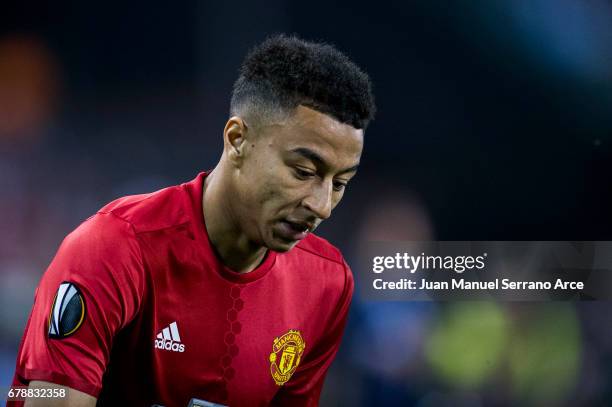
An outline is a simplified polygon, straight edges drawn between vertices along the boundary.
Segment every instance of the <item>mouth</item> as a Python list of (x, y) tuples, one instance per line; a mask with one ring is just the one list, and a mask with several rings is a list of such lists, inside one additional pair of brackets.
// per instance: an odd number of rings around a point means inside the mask
[(285, 240), (296, 241), (304, 239), (307, 235), (313, 228), (312, 224), (305, 222), (298, 222), (286, 220), (282, 220), (279, 224), (280, 234)]

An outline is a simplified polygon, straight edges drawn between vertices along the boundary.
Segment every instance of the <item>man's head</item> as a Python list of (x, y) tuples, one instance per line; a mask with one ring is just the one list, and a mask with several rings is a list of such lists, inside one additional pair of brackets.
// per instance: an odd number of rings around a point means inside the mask
[(330, 45), (307, 42), (294, 37), (278, 36), (267, 40), (251, 51), (244, 61), (232, 95), (231, 116), (224, 130), (224, 152), (222, 160), (231, 173), (229, 189), (233, 198), (229, 209), (233, 218), (250, 241), (277, 251), (287, 251), (329, 216), (342, 197), (347, 183), (355, 174), (360, 158), (363, 145), (363, 131), (373, 117), (375, 108), (369, 78), (344, 55)]

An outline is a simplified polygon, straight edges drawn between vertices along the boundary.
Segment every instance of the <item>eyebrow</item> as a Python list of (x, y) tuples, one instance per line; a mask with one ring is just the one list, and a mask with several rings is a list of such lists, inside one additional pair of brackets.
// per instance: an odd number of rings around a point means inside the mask
[[(311, 161), (317, 165), (317, 166), (329, 168), (329, 164), (316, 152), (307, 148), (302, 147), (291, 150), (291, 152), (295, 153)], [(358, 164), (351, 167), (339, 171), (339, 175), (340, 174), (351, 172), (355, 172), (360, 164)]]

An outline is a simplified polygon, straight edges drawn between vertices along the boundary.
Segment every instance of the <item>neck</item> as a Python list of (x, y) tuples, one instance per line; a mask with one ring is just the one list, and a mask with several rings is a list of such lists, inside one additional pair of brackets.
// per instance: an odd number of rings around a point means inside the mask
[(230, 189), (231, 182), (226, 182), (231, 179), (225, 175), (223, 166), (219, 164), (204, 180), (202, 203), (206, 229), (209, 239), (217, 255), (226, 266), (239, 273), (246, 273), (255, 269), (263, 260), (268, 248), (257, 245), (250, 241), (241, 229), (232, 207), (231, 197), (232, 193)]

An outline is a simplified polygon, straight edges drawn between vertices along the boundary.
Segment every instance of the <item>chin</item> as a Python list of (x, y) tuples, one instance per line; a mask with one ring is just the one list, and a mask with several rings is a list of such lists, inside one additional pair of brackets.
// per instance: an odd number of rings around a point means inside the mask
[(266, 244), (266, 247), (271, 250), (282, 253), (290, 251), (292, 248), (296, 246), (299, 241), (293, 241), (289, 242), (278, 239), (274, 239), (273, 241), (268, 244)]

